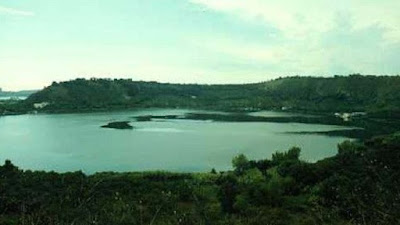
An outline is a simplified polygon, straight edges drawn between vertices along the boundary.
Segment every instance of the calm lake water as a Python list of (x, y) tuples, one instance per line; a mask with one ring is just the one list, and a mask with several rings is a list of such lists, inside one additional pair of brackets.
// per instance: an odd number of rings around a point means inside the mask
[[(112, 121), (134, 121), (133, 116), (144, 115), (177, 115), (195, 111), (181, 110), (143, 110), (139, 111), (83, 114), (39, 115), (28, 115), (0, 117), (0, 160), (10, 159), (15, 164), (23, 169), (54, 171), (60, 172), (81, 170), (87, 173), (91, 173), (103, 171), (128, 171), (161, 170), (193, 172), (194, 171), (208, 171), (214, 168), (218, 170), (225, 170), (231, 168), (231, 158), (242, 152), (252, 159), (270, 158), (275, 151), (282, 151), (294, 146), (302, 147), (302, 158), (309, 161), (315, 161), (335, 154), (337, 144), (347, 139), (343, 137), (332, 137), (317, 135), (286, 134), (285, 132), (310, 131), (327, 131), (344, 128), (337, 126), (290, 123), (243, 123), (179, 120), (160, 120), (148, 122), (131, 122), (135, 129), (131, 130), (117, 130), (100, 128), (100, 126)], [(270, 115), (276, 116), (276, 112)]]

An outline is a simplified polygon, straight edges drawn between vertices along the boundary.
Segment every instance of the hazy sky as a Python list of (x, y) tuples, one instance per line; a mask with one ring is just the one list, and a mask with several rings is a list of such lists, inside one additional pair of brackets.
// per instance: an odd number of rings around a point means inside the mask
[(115, 77), (174, 82), (229, 83), (263, 81), (280, 76), (293, 75), (326, 75), (355, 73), (372, 74), (400, 74), (400, 0), (246, 0), (0, 0), (0, 88), (11, 90), (40, 88), (54, 81), (68, 80), (78, 77)]

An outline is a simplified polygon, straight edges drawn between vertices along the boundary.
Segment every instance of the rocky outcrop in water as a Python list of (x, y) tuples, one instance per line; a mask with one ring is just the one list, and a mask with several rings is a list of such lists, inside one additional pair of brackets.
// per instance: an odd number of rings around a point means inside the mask
[(133, 129), (133, 126), (131, 126), (129, 121), (121, 121), (119, 122), (111, 122), (106, 125), (101, 126), (101, 128), (105, 128), (118, 129)]

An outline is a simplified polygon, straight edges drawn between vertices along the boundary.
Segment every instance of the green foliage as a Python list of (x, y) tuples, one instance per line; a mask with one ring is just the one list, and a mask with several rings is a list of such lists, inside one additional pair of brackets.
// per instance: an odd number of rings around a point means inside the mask
[(287, 161), (298, 161), (300, 156), (301, 150), (301, 149), (297, 147), (293, 147), (286, 152), (276, 152), (276, 153), (272, 155), (272, 161), (275, 165), (279, 165), (280, 164)]
[(249, 161), (245, 155), (243, 154), (241, 154), (233, 158), (232, 163), (233, 166), (235, 170), (238, 174), (242, 174), (248, 167), (249, 163)]

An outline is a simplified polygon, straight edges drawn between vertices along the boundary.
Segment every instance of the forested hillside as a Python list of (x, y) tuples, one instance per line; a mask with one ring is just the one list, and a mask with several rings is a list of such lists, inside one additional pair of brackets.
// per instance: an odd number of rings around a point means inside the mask
[(298, 77), (283, 78), (261, 83), (237, 85), (206, 85), (184, 84), (171, 84), (151, 82), (145, 82), (117, 79), (113, 80), (105, 79), (93, 79), (89, 80), (81, 79), (53, 84), (28, 98), (24, 103), (31, 107), (34, 103), (46, 102), (51, 103), (42, 109), (46, 111), (88, 111), (127, 108), (146, 107), (174, 107), (212, 109), (230, 111), (242, 111), (246, 110), (271, 109), (303, 110), (317, 112), (365, 111), (372, 112), (398, 112), (400, 108), (400, 76), (371, 76), (351, 75), (349, 76), (337, 76), (330, 78)]

